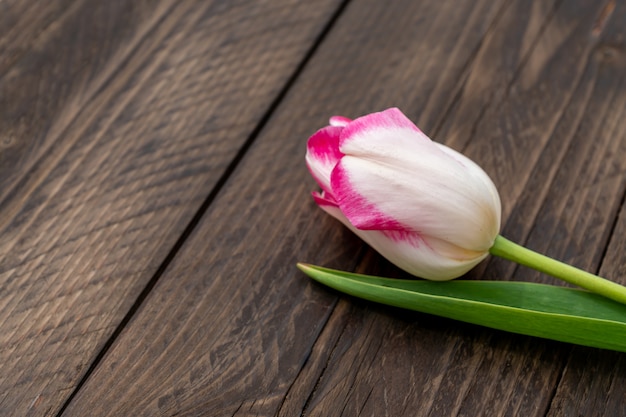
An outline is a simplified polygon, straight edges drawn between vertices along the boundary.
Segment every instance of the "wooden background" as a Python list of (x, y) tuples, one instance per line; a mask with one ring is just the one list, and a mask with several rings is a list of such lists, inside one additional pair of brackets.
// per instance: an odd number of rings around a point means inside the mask
[[(626, 415), (626, 355), (510, 334), (352, 299), (313, 283), (294, 267), (297, 261), (386, 276), (405, 276), (316, 207), (308, 193), (316, 188), (303, 163), (306, 139), (335, 113), (353, 117), (397, 105), (431, 137), (467, 154), (488, 172), (500, 190), (503, 206), (503, 236), (626, 285), (626, 2), (622, 0), (421, 0), (211, 1), (189, 0), (2, 0), (0, 8), (0, 415), (15, 416), (577, 416)], [(489, 259), (467, 275), (472, 279), (511, 279), (553, 283), (552, 279), (505, 261)]]

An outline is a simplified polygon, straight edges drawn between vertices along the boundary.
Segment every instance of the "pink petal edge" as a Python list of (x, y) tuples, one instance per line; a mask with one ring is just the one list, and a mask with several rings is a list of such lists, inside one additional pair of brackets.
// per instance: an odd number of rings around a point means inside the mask
[(309, 170), (311, 174), (318, 184), (326, 191), (330, 192), (330, 173), (343, 155), (339, 150), (338, 145), (340, 134), (343, 129), (342, 127), (328, 126), (319, 130), (308, 139), (307, 146), (307, 150), (305, 159)]
[(326, 126), (313, 134), (309, 139), (307, 143), (307, 153), (309, 154), (315, 159), (325, 162), (330, 160), (336, 163), (343, 155), (339, 150), (339, 141), (343, 128), (336, 126)]
[(385, 129), (409, 129), (419, 133), (423, 136), (426, 137), (416, 125), (411, 121), (397, 108), (391, 108), (381, 112), (373, 113), (360, 117), (354, 120), (342, 130), (339, 145), (339, 149), (347, 142), (362, 134), (366, 133), (370, 130)]
[(391, 230), (411, 232), (398, 221), (382, 212), (373, 204), (359, 194), (350, 182), (349, 175), (340, 161), (331, 173), (331, 188), (341, 210), (352, 225), (360, 230)]
[(338, 207), (338, 205), (332, 194), (328, 193), (329, 192), (322, 191), (321, 193), (317, 192), (312, 192), (312, 195), (314, 200), (320, 207), (329, 206)]

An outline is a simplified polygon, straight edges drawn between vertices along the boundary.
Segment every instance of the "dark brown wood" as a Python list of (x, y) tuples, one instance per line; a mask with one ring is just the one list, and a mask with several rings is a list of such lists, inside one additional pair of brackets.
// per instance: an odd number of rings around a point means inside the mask
[[(350, 4), (245, 158), (172, 264), (67, 410), (66, 415), (80, 415), (95, 409), (109, 415), (161, 414), (206, 415), (296, 415), (305, 407), (319, 375), (309, 375), (304, 383), (298, 376), (314, 348), (324, 357), (316, 360), (315, 371), (321, 372), (333, 345), (327, 342), (317, 349), (315, 343), (335, 303), (333, 294), (311, 283), (294, 268), (298, 260), (352, 269), (358, 257), (355, 238), (313, 206), (309, 193), (314, 184), (303, 164), (305, 139), (333, 113), (348, 112), (348, 116), (394, 104), (410, 108), (406, 101), (429, 98), (419, 93), (419, 85), (431, 86), (449, 64), (438, 56), (427, 57), (426, 50), (437, 47), (435, 35), (447, 30), (445, 38), (463, 41), (458, 59), (466, 62), (499, 10), (499, 3), (482, 2), (438, 9), (436, 2), (383, 3), (372, 1)], [(331, 319), (330, 339), (345, 326), (344, 320)], [(452, 70), (447, 74), (448, 94), (452, 95), (458, 76)], [(461, 72), (463, 65), (450, 64)], [(432, 72), (421, 71), (430, 64)], [(427, 62), (417, 54), (422, 51)]]
[[(557, 390), (548, 416), (553, 417), (562, 417), (574, 415), (597, 416), (611, 416), (623, 415), (626, 403), (626, 356), (620, 353), (575, 347), (569, 357)], [(622, 283), (626, 283), (626, 264), (623, 259), (626, 252), (626, 206), (622, 206), (618, 224), (615, 230), (600, 272), (606, 277)], [(614, 113), (616, 117), (621, 112), (619, 119), (613, 119), (616, 125), (621, 126), (622, 139), (626, 130), (624, 110), (626, 106), (624, 102), (626, 95), (621, 94), (622, 108)], [(625, 146), (624, 140), (620, 141), (623, 150)], [(623, 173), (621, 181), (624, 182)]]
[[(553, 7), (524, 2), (506, 5), (479, 3), (476, 9), (460, 10), (458, 3), (380, 5), (375, 2), (352, 3), (242, 163), (163, 278), (68, 409), (68, 415), (80, 415), (90, 407), (116, 404), (102, 414), (275, 415), (459, 415), (545, 415), (571, 347), (375, 306), (352, 299), (342, 299), (320, 334), (329, 310), (315, 304), (321, 288), (304, 283), (292, 266), (298, 259), (351, 269), (356, 253), (348, 255), (342, 241), (334, 237), (336, 222), (321, 220), (306, 199), (307, 174), (301, 163), (305, 137), (324, 123), (323, 116), (347, 110), (349, 116), (395, 104), (424, 119), (425, 130), (438, 124), (467, 135), (459, 144), (495, 177), (505, 202), (505, 219), (529, 214), (521, 241), (531, 240), (535, 216), (562, 216), (565, 224), (576, 221), (597, 195), (579, 193), (582, 201), (568, 213), (560, 213), (580, 182), (575, 175), (586, 157), (599, 163), (582, 165), (587, 176), (599, 178), (603, 164), (621, 160), (621, 154), (604, 156), (604, 147), (592, 147), (579, 125), (588, 119), (584, 110), (597, 105), (598, 112), (606, 111), (605, 94), (621, 83), (619, 74), (599, 74), (593, 61), (596, 41), (588, 38), (602, 5), (580, 1)], [(604, 192), (604, 204), (598, 205), (575, 232), (588, 236), (591, 249), (565, 258), (583, 266), (596, 266), (624, 189), (610, 185)], [(472, 80), (498, 56), (509, 70), (487, 90), (458, 87), (458, 79)], [(466, 33), (473, 33), (457, 51), (470, 51), (444, 61), (438, 53), (418, 55), (414, 51), (448, 50)], [(378, 256), (368, 256), (359, 270), (394, 274)], [(531, 34), (513, 50), (502, 39), (517, 39), (509, 32)], [(552, 255), (563, 255), (562, 248), (572, 244), (572, 236), (560, 236)], [(496, 264), (483, 273), (511, 280), (514, 270), (502, 273)], [(432, 116), (443, 112), (460, 119), (449, 127)], [(484, 111), (470, 111), (475, 92), (486, 107)], [(164, 317), (176, 317), (176, 326), (163, 330)], [(557, 229), (546, 229), (540, 236), (555, 241)], [(431, 100), (425, 91), (439, 84), (437, 98)], [(606, 133), (593, 143), (614, 143)], [(185, 301), (166, 308), (167, 298)], [(312, 303), (319, 309), (304, 313)], [(545, 202), (558, 198), (556, 207)], [(537, 170), (551, 160), (549, 169)], [(467, 26), (453, 23), (455, 16)], [(245, 214), (232, 211), (239, 206)]]
[[(597, 269), (610, 235), (616, 212), (623, 200), (625, 186), (623, 172), (624, 151), (623, 118), (625, 90), (623, 65), (620, 58), (607, 60), (607, 46), (588, 36), (595, 27), (603, 5), (599, 4), (585, 13), (577, 14), (583, 4), (561, 4), (552, 18), (555, 28), (547, 24), (544, 36), (554, 36), (553, 31), (569, 27), (561, 36), (559, 48), (552, 48), (554, 54), (545, 58), (546, 39), (541, 39), (501, 103), (494, 102), (476, 128), (476, 132), (465, 152), (486, 167), (499, 167), (504, 173), (492, 172), (505, 202), (505, 213), (510, 213), (503, 231), (531, 247), (591, 270)], [(414, 398), (408, 389), (404, 390), (394, 414), (412, 402), (415, 410), (425, 408), (423, 415), (543, 415), (550, 406), (552, 387), (558, 383), (570, 346), (518, 337), (498, 338), (490, 331), (471, 338), (464, 332), (454, 339), (464, 341), (455, 348), (459, 356), (447, 356), (446, 345), (440, 346), (444, 359), (430, 361), (431, 366), (443, 371), (438, 376), (440, 388), (432, 407), (423, 397)], [(514, 272), (514, 279), (553, 282), (549, 279), (503, 262), (492, 262), (484, 272), (473, 272), (471, 276), (506, 279)], [(590, 364), (571, 358), (573, 369), (589, 369), (588, 382), (605, 381), (590, 389), (597, 392), (607, 387), (609, 381), (591, 376), (594, 369), (611, 367), (616, 356), (610, 355), (607, 364), (599, 354)], [(338, 389), (332, 380), (320, 385), (316, 411), (310, 414), (325, 415), (332, 402), (330, 391)], [(623, 387), (600, 395), (606, 399), (607, 415), (620, 415), (623, 411)], [(375, 339), (385, 339), (390, 329), (386, 323), (375, 336), (347, 335), (349, 345), (361, 346)], [(357, 395), (362, 386), (355, 383), (334, 396), (341, 398), (348, 396), (355, 401), (346, 401), (351, 411), (359, 411)], [(385, 377), (375, 377), (374, 381), (363, 385), (373, 387), (371, 403), (379, 403), (389, 394), (382, 388)], [(573, 415), (580, 400), (590, 413), (597, 402), (591, 398), (581, 399), (580, 394), (572, 402), (564, 401), (570, 411), (561, 415)], [(383, 349), (367, 363), (375, 366), (393, 357)], [(385, 369), (366, 370), (354, 377), (357, 382), (371, 375), (385, 375)], [(418, 374), (424, 368), (407, 358), (408, 374)], [(539, 72), (540, 76), (528, 86), (525, 71)], [(612, 43), (610, 56), (623, 54)], [(548, 63), (538, 71), (535, 60)], [(342, 364), (333, 361), (327, 367), (334, 369)], [(563, 389), (564, 397), (571, 394), (571, 387)], [(578, 383), (575, 373), (570, 382), (573, 386)], [(584, 383), (579, 389), (581, 393), (590, 387)], [(616, 262), (624, 263), (622, 250)], [(399, 331), (411, 334), (412, 326)], [(579, 21), (568, 20), (567, 16), (578, 16)], [(618, 281), (625, 282), (623, 277), (613, 276)], [(624, 238), (616, 231), (617, 240)], [(507, 157), (507, 161), (493, 160)], [(397, 372), (387, 378), (398, 377)]]
[(4, 4), (0, 44), (7, 52), (0, 64), (0, 227), (0, 316), (0, 415), (55, 415), (163, 262), (192, 219), (272, 105), (339, 5), (337, 1), (317, 2), (313, 5), (280, 1), (270, 3), (185, 1), (134, 2), (108, 1), (45, 2), (43, 9), (35, 2)]
[(45, 32), (55, 26), (64, 26), (61, 21), (84, 2), (74, 0), (56, 1), (43, 3), (30, 0), (7, 0), (3, 2), (0, 17), (0, 76), (4, 75), (12, 65), (34, 46), (38, 38)]
[[(382, 306), (338, 294), (307, 279), (294, 266), (299, 261), (387, 276), (406, 277), (314, 205), (309, 194), (315, 186), (303, 163), (306, 138), (336, 113), (352, 117), (397, 105), (434, 138), (464, 152), (486, 169), (497, 185), (503, 201), (503, 234), (526, 246), (626, 284), (626, 44), (626, 2), (610, 0), (534, 1), (402, 1), (352, 0), (338, 10), (339, 2), (173, 2), (100, 5), (100, 13), (86, 11), (89, 2), (59, 2), (29, 20), (28, 7), (11, 2), (9, 18), (0, 18), (0, 48), (10, 44), (12, 53), (0, 66), (16, 76), (12, 85), (0, 83), (27, 112), (35, 137), (20, 131), (22, 145), (0, 169), (9, 176), (0, 188), (0, 313), (7, 318), (0, 328), (0, 413), (55, 415), (66, 400), (63, 416), (106, 415), (430, 416), (453, 415), (518, 416), (623, 415), (626, 387), (624, 355), (517, 335)], [(556, 283), (553, 279), (502, 260), (490, 259), (469, 273), (467, 278), (517, 280)], [(270, 105), (327, 23), (333, 24), (276, 107)], [(111, 21), (100, 32), (81, 21), (99, 22), (103, 13), (112, 17), (125, 14), (127, 33), (116, 35)], [(61, 80), (63, 87), (18, 89), (38, 74), (47, 87), (58, 73), (75, 75)], [(75, 29), (93, 33), (101, 52), (70, 36)], [(73, 44), (67, 59), (55, 59), (54, 38)], [(42, 94), (49, 98), (41, 111), (26, 105)], [(30, 69), (25, 65), (34, 58), (53, 65)], [(0, 124), (18, 126), (18, 119), (0, 114)], [(201, 205), (201, 218), (185, 229)], [(74, 70), (76, 56), (89, 64)], [(41, 59), (32, 45), (44, 45)]]
[(26, 1), (8, 4), (3, 13), (3, 24), (0, 28), (0, 108), (3, 116), (0, 120), (1, 139), (0, 144), (0, 203), (4, 211), (0, 226), (10, 222), (27, 195), (42, 182), (53, 164), (37, 162), (52, 151), (52, 146), (61, 142), (66, 148), (73, 145), (66, 137), (65, 131), (84, 107), (129, 57), (154, 26), (169, 13), (175, 2), (171, 1), (146, 2), (62, 1), (41, 2)]
[[(592, 59), (592, 64), (598, 74), (595, 91), (605, 96), (595, 99), (596, 107), (589, 107), (581, 125), (581, 134), (586, 136), (588, 145), (598, 149), (592, 153), (587, 152), (582, 164), (591, 167), (584, 171), (580, 187), (571, 195), (585, 194), (591, 196), (583, 201), (584, 206), (577, 210), (579, 219), (572, 216), (569, 223), (578, 225), (584, 222), (589, 223), (596, 216), (584, 216), (583, 213), (598, 212), (598, 206), (614, 203), (610, 198), (615, 194), (622, 196), (620, 212), (615, 214), (614, 227), (611, 231), (605, 252), (595, 256), (601, 263), (599, 274), (626, 285), (626, 207), (625, 202), (626, 174), (626, 50), (624, 43), (626, 36), (626, 4), (622, 2), (608, 1), (597, 18), (592, 35), (599, 40)], [(600, 416), (623, 415), (626, 409), (626, 355), (618, 353), (575, 347), (569, 356), (549, 413), (550, 417), (563, 417), (573, 415)], [(574, 234), (575, 246), (579, 254), (589, 249), (588, 236)], [(574, 197), (571, 203), (578, 203)], [(590, 229), (598, 230), (597, 226)]]

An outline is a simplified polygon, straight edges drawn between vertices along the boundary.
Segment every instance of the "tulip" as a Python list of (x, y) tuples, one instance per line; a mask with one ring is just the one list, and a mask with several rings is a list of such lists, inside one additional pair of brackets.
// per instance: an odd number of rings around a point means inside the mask
[(501, 216), (501, 203), (495, 186), (486, 173), (471, 160), (450, 148), (431, 140), (395, 107), (352, 120), (338, 116), (331, 117), (329, 125), (319, 130), (308, 139), (306, 161), (310, 172), (321, 188), (321, 192), (314, 192), (313, 197), (321, 208), (340, 221), (391, 262), (415, 276), (438, 281), (450, 280), (463, 275), (490, 254), (517, 262), (620, 302), (626, 304), (626, 287), (529, 250), (499, 235)]
[(497, 190), (487, 174), (471, 160), (448, 147), (432, 141), (399, 110), (392, 108), (379, 113), (370, 114), (354, 120), (336, 116), (330, 119), (330, 126), (321, 129), (308, 140), (306, 159), (309, 170), (323, 191), (312, 194), (318, 205), (328, 213), (339, 220), (390, 261), (411, 274), (431, 280), (449, 280), (463, 275), (487, 256), (500, 230), (501, 206)]

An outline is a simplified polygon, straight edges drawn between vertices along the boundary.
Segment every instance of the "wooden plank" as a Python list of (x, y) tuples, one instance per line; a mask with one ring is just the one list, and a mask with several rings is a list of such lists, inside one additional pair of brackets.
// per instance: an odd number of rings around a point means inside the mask
[[(292, 268), (298, 260), (351, 270), (360, 258), (359, 246), (342, 227), (316, 210), (307, 195), (312, 186), (302, 162), (305, 138), (335, 112), (351, 116), (398, 104), (427, 131), (457, 132), (449, 140), (485, 167), (499, 184), (505, 205), (505, 230), (534, 245), (541, 238), (558, 243), (551, 252), (583, 266), (598, 267), (623, 190), (611, 179), (601, 188), (576, 180), (578, 171), (600, 180), (610, 178), (606, 167), (624, 159), (621, 152), (600, 163), (613, 142), (585, 110), (609, 111), (603, 97), (618, 85), (615, 72), (601, 72), (594, 59), (597, 42), (591, 35), (603, 5), (592, 1), (562, 2), (555, 6), (519, 1), (501, 8), (492, 2), (380, 2), (366, 0), (350, 3), (336, 26), (232, 176), (172, 264), (68, 408), (66, 415), (82, 415), (88, 410), (102, 410), (101, 414), (264, 415), (545, 415), (571, 346), (564, 344), (517, 336), (341, 297), (336, 305), (332, 292), (310, 283)], [(502, 268), (496, 262), (470, 275), (548, 280), (520, 270)], [(403, 275), (370, 252), (358, 268), (359, 272)], [(491, 85), (465, 86), (493, 62), (508, 70)], [(535, 217), (563, 215), (561, 224), (546, 230), (533, 228)], [(577, 192), (577, 187), (588, 188), (577, 204), (551, 201)], [(590, 246), (576, 248), (574, 237), (588, 234)], [(602, 136), (590, 144), (583, 126)], [(526, 33), (530, 37), (512, 46), (501, 39), (516, 40)], [(574, 233), (559, 235), (569, 226)], [(472, 101), (481, 104), (475, 112)]]
[[(594, 167), (602, 175), (584, 176), (582, 193), (597, 193), (595, 204), (584, 206), (579, 212), (597, 211), (596, 205), (607, 204), (606, 196), (608, 189), (613, 188), (622, 195), (621, 208), (611, 235), (606, 253), (601, 258), (600, 274), (612, 280), (626, 284), (626, 208), (624, 201), (626, 181), (626, 50), (622, 41), (626, 35), (626, 3), (609, 1), (598, 16), (592, 34), (599, 41), (592, 62), (602, 76), (597, 78), (607, 84), (602, 88), (605, 97), (597, 99), (598, 107), (588, 109), (581, 134), (587, 135), (587, 142), (598, 149), (582, 163)], [(623, 354), (590, 349), (574, 348), (569, 356), (549, 411), (549, 417), (576, 415), (623, 415), (626, 402), (626, 362)], [(573, 236), (580, 251), (588, 250), (590, 245), (585, 236)], [(587, 221), (586, 216), (581, 215), (579, 221)]]
[[(591, 35), (597, 26), (597, 17), (602, 15), (602, 4), (564, 2), (556, 11), (539, 42), (500, 102), (495, 101), (477, 124), (476, 133), (465, 152), (493, 172), (502, 194), (507, 218), (504, 234), (512, 232), (529, 246), (593, 271), (597, 269), (624, 193), (624, 88), (623, 64), (614, 62), (607, 63), (601, 47)], [(325, 369), (307, 401), (307, 415), (382, 414), (381, 403), (390, 415), (496, 415), (544, 415), (550, 404), (553, 386), (558, 382), (571, 346), (494, 332), (383, 308), (369, 307), (380, 313), (344, 331), (332, 347), (342, 353), (310, 358), (313, 363), (323, 361)], [(579, 414), (581, 402), (592, 416), (600, 393), (611, 382), (619, 385), (619, 369), (608, 378), (593, 376), (595, 370), (611, 369), (616, 355), (594, 354), (575, 361), (574, 370), (588, 369), (587, 377), (575, 393), (566, 392), (559, 407), (566, 410), (562, 415)], [(474, 271), (470, 276), (500, 279), (514, 278), (552, 282), (525, 269), (501, 268), (499, 263), (491, 262), (486, 270)], [(623, 404), (623, 390), (612, 389), (607, 414), (620, 414), (616, 405)], [(433, 331), (424, 321), (435, 327), (454, 328), (453, 332), (433, 341)], [(345, 322), (354, 318), (355, 313), (339, 311), (330, 321)], [(365, 262), (361, 269), (366, 272), (377, 272), (371, 262)], [(581, 383), (574, 371), (569, 382), (572, 388)], [(380, 314), (392, 316), (408, 323), (399, 325)], [(384, 266), (378, 269), (382, 275), (394, 275)], [(516, 155), (512, 162), (504, 162), (506, 155)], [(616, 231), (617, 239), (623, 240), (623, 232)], [(586, 397), (591, 390), (597, 397)], [(362, 358), (359, 364), (353, 358)]]
[[(601, 14), (602, 4), (564, 2), (557, 10), (511, 86), (485, 111), (465, 152), (491, 171), (502, 193), (507, 221), (503, 233), (511, 233), (531, 247), (591, 270), (597, 270), (624, 192), (623, 164), (625, 159), (622, 127), (616, 128), (615, 122), (623, 119), (623, 94), (624, 72), (621, 64), (607, 65), (595, 40), (589, 38), (596, 25), (595, 18)], [(544, 415), (550, 404), (553, 387), (558, 381), (571, 346), (515, 336), (371, 306), (379, 314), (392, 314), (394, 319), (380, 318), (365, 320), (330, 340), (337, 340), (331, 349), (342, 354), (331, 355), (324, 365), (326, 369), (316, 384), (316, 390), (307, 403), (307, 415), (367, 414), (421, 415)], [(473, 277), (551, 281), (521, 268), (517, 269), (492, 261), (486, 270), (473, 271)], [(593, 369), (609, 369), (615, 356), (595, 356), (585, 365), (589, 370), (586, 382), (593, 381)], [(424, 330), (425, 320), (454, 331), (434, 341), (430, 327)], [(591, 412), (597, 401), (581, 395), (589, 385), (583, 385), (575, 397)], [(623, 391), (617, 390), (609, 397), (610, 404), (620, 404)], [(376, 272), (371, 262), (364, 262), (361, 271)], [(597, 391), (607, 387), (607, 381), (600, 375)], [(580, 408), (570, 404), (564, 415), (571, 415)], [(575, 369), (583, 369), (583, 361), (576, 361)], [(571, 380), (572, 386), (578, 383), (575, 373)], [(337, 401), (346, 407), (338, 412)], [(362, 351), (373, 344), (375, 351)], [(397, 323), (398, 317), (407, 324)]]
[(0, 402), (0, 415), (55, 415), (140, 294), (148, 284), (212, 189), (216, 186), (339, 5), (333, 0), (308, 4), (279, 1), (266, 4), (243, 2), (206, 2), (189, 0), (180, 2), (84, 2), (36, 40), (35, 45), (15, 61), (2, 80), (0, 126), (13, 129), (12, 149), (2, 149), (3, 202), (0, 206), (0, 291)]
[(65, 130), (77, 115), (118, 69), (150, 31), (170, 10), (176, 2), (169, 0), (160, 0), (156, 2), (81, 1), (19, 2), (9, 4), (0, 27), (0, 111), (3, 116), (0, 121), (0, 205), (4, 212), (0, 225), (4, 225), (12, 219), (7, 206), (14, 212), (20, 199), (10, 193), (28, 195), (25, 189), (32, 190), (42, 181), (42, 176), (29, 175), (38, 161), (49, 153), (53, 144), (63, 135)]
[(80, 2), (75, 0), (59, 0), (42, 3), (35, 0), (7, 0), (2, 3), (0, 17), (0, 77), (25, 53), (34, 46), (35, 42), (45, 31), (49, 29), (65, 16), (67, 11)]
[[(334, 316), (319, 336), (336, 299), (331, 293), (311, 283), (294, 269), (296, 260), (353, 268), (359, 252), (359, 241), (313, 206), (309, 194), (313, 183), (303, 165), (304, 140), (333, 113), (346, 112), (350, 115), (396, 103), (407, 108), (418, 97), (429, 100), (418, 88), (431, 88), (444, 72), (448, 83), (437, 87), (451, 98), (463, 67), (498, 14), (499, 4), (491, 2), (466, 3), (461, 9), (455, 1), (440, 9), (441, 1), (389, 3), (366, 1), (349, 4), (331, 33), (245, 158), (185, 245), (106, 356), (67, 409), (65, 415), (80, 415), (90, 410), (102, 410), (101, 415), (153, 415), (157, 414), (212, 415), (297, 415), (303, 410), (337, 338), (348, 325), (361, 330), (360, 316)], [(429, 49), (445, 51), (451, 44), (459, 49), (458, 61), (424, 53)], [(372, 317), (355, 312), (366, 320), (364, 334), (371, 328)], [(313, 363), (314, 372), (301, 379), (302, 369)], [(432, 328), (431, 340), (442, 335)], [(447, 39), (440, 46), (435, 39)], [(345, 303), (337, 311), (347, 311)]]
[[(548, 413), (548, 417), (562, 417), (574, 415), (601, 416), (623, 415), (626, 402), (626, 362), (624, 354), (593, 349), (584, 349), (576, 347), (572, 350), (567, 359), (567, 364), (564, 370)], [(619, 221), (614, 232), (601, 271), (604, 276), (626, 285), (626, 263), (624, 257), (626, 246), (626, 206), (623, 205), (619, 217)], [(622, 96), (621, 118), (613, 119), (615, 126), (621, 126), (621, 140), (616, 141), (622, 149), (622, 155), (624, 155), (626, 126), (624, 122), (624, 109), (626, 105), (622, 102), (626, 95), (622, 89)], [(614, 108), (613, 115), (617, 116), (621, 112)], [(624, 175), (622, 170), (622, 182), (624, 182)], [(619, 130), (613, 131), (619, 134)]]

